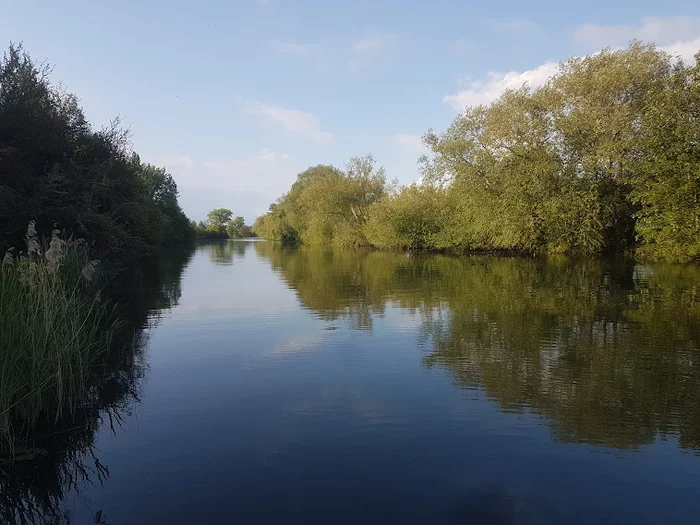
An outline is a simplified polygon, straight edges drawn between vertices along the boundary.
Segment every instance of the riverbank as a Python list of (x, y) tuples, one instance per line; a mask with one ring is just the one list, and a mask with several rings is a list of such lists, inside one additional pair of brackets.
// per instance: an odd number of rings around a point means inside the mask
[(63, 419), (70, 421), (94, 395), (94, 375), (100, 375), (113, 353), (133, 342), (134, 326), (122, 317), (119, 301), (121, 280), (165, 247), (188, 245), (195, 234), (179, 205), (177, 184), (165, 169), (142, 161), (129, 144), (128, 133), (115, 121), (106, 129), (93, 129), (74, 95), (50, 81), (51, 66), (35, 62), (22, 46), (12, 44), (0, 60), (0, 170), (0, 254), (3, 258), (0, 280), (0, 457), (12, 459), (19, 448), (25, 451), (36, 449), (31, 443), (40, 427), (51, 430)]
[[(49, 367), (33, 361), (35, 354), (15, 348), (0, 347), (0, 373), (10, 377), (15, 386), (8, 434), (0, 435), (0, 523), (64, 523), (64, 509), (59, 508), (60, 501), (72, 490), (89, 480), (98, 483), (110, 475), (107, 466), (101, 463), (95, 449), (96, 434), (100, 428), (116, 430), (138, 402), (146, 372), (144, 353), (148, 330), (158, 324), (160, 316), (178, 303), (181, 294), (180, 285), (181, 274), (193, 253), (193, 246), (168, 248), (116, 273), (106, 264), (98, 264), (92, 280), (69, 278), (86, 267), (82, 264), (72, 264), (71, 249), (64, 249), (65, 266), (58, 274), (65, 282), (77, 286), (77, 306), (83, 309), (97, 293), (105, 313), (89, 352), (63, 352), (55, 346), (43, 352), (45, 357), (60, 356), (62, 360), (73, 359), (75, 380), (71, 383), (64, 383), (63, 404), (59, 411), (56, 366)], [(41, 398), (35, 394), (21, 400), (18, 389), (38, 394), (23, 382), (31, 380), (26, 370), (36, 367), (35, 376), (44, 371), (48, 379)], [(38, 334), (40, 327), (33, 323), (25, 323), (34, 329), (26, 334)], [(2, 271), (7, 279), (10, 267), (6, 264)], [(7, 368), (15, 365), (23, 366), (23, 371)]]
[(700, 104), (700, 63), (685, 63), (651, 44), (633, 42), (626, 48), (563, 61), (553, 76), (541, 87), (509, 90), (487, 105), (467, 107), (443, 133), (428, 131), (422, 138), (427, 154), (420, 158), (421, 178), (404, 188), (390, 181), (371, 156), (350, 159), (345, 169), (319, 164), (298, 174), (296, 182), (255, 221), (253, 233), (271, 240), (294, 240), (310, 245), (359, 246), (481, 253), (565, 254), (583, 256), (616, 253), (674, 262), (700, 261), (700, 157), (697, 146), (700, 124), (695, 110)]
[(0, 270), (0, 457), (14, 459), (18, 450), (32, 450), (27, 441), (41, 420), (58, 420), (65, 415), (70, 417), (87, 396), (88, 379), (101, 364), (113, 343), (114, 336), (121, 323), (113, 304), (104, 294), (104, 278), (100, 274), (99, 260), (91, 259), (88, 248), (83, 242), (64, 239), (55, 231), (49, 244), (42, 244), (32, 221), (27, 232), (27, 252), (14, 256), (15, 250), (6, 252)]

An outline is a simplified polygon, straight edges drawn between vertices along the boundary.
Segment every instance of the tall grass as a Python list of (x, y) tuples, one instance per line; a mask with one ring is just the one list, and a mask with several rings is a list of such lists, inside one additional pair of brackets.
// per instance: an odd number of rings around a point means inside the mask
[(98, 262), (90, 260), (87, 247), (80, 240), (62, 239), (59, 231), (54, 231), (50, 241), (42, 245), (32, 222), (28, 228), (26, 239), (27, 252), (15, 254), (12, 250), (5, 254), (0, 270), (0, 458), (31, 454), (30, 434), (40, 421), (57, 420), (67, 411), (72, 412), (86, 396), (89, 378), (109, 347), (116, 322), (111, 309), (101, 298), (95, 280)]

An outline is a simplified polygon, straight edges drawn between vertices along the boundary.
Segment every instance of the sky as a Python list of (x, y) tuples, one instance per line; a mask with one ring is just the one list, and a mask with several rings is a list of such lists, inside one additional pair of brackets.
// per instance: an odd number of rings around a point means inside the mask
[(651, 1), (521, 2), (307, 0), (94, 1), (0, 0), (0, 44), (21, 43), (34, 58), (54, 64), (52, 79), (77, 95), (92, 125), (100, 129), (116, 117), (130, 130), (133, 147), (143, 160), (166, 167), (178, 183), (182, 207), (191, 219), (202, 220), (212, 208), (227, 207), (250, 223), (291, 186), (299, 172), (312, 165), (331, 164), (343, 168), (351, 157), (371, 153), (390, 178), (407, 185), (419, 177), (418, 157), (424, 152), (420, 137), (429, 129), (443, 131), (465, 106), (490, 102), (507, 88), (542, 84), (555, 70), (558, 61), (595, 52), (605, 47), (624, 47), (632, 38), (654, 43), (690, 61), (700, 47), (700, 1)]

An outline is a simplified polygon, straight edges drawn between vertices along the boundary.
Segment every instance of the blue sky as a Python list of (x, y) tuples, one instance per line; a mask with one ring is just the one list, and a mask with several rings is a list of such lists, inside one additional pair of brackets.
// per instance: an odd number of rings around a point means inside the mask
[(52, 78), (79, 96), (89, 119), (99, 128), (118, 115), (131, 130), (134, 148), (145, 160), (166, 166), (178, 182), (183, 208), (190, 217), (199, 220), (213, 207), (227, 207), (251, 221), (292, 184), (298, 172), (313, 164), (331, 163), (342, 168), (350, 157), (372, 153), (389, 177), (408, 184), (419, 176), (416, 160), (421, 153), (420, 135), (430, 128), (442, 131), (465, 105), (489, 102), (507, 87), (542, 83), (561, 59), (594, 52), (605, 46), (623, 46), (632, 38), (653, 42), (689, 59), (700, 47), (700, 1), (672, 1), (500, 2), (418, 1), (300, 1), (266, 0), (181, 2), (177, 1), (62, 2), (1, 0), (0, 42), (21, 42), (36, 59), (46, 59), (56, 66)]

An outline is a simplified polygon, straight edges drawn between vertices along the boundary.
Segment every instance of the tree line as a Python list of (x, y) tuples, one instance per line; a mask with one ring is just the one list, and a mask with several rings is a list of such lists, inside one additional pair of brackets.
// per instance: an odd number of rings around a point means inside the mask
[(224, 208), (217, 208), (209, 212), (206, 221), (201, 221), (198, 223), (192, 220), (191, 225), (196, 237), (204, 239), (249, 238), (254, 236), (251, 227), (245, 224), (244, 218), (240, 216), (233, 217), (233, 213), (230, 209)]
[(50, 81), (51, 68), (45, 64), (38, 64), (18, 45), (11, 45), (0, 63), (0, 250), (23, 247), (28, 223), (35, 220), (36, 230), (45, 234), (57, 229), (86, 240), (96, 255), (130, 259), (151, 253), (164, 244), (182, 243), (193, 237), (189, 221), (179, 206), (177, 186), (172, 176), (163, 168), (143, 162), (131, 149), (127, 132), (119, 128), (117, 121), (105, 129), (96, 130), (90, 125), (76, 97)]
[(126, 283), (142, 274), (146, 259), (165, 245), (184, 244), (194, 236), (189, 221), (179, 206), (177, 185), (166, 169), (144, 162), (132, 151), (127, 134), (116, 123), (97, 131), (88, 122), (76, 97), (50, 81), (50, 66), (35, 63), (21, 46), (12, 45), (0, 60), (0, 255), (0, 424), (0, 464), (13, 464), (16, 458), (26, 457), (36, 436), (51, 436), (60, 419), (75, 427), (87, 405), (93, 406), (97, 393), (110, 361), (116, 356), (126, 356), (136, 343), (137, 331), (144, 324), (130, 324), (127, 303), (122, 300)]
[(255, 234), (268, 239), (294, 240), (306, 243), (464, 251), (498, 251), (590, 254), (634, 252), (640, 256), (683, 261), (700, 260), (700, 64), (687, 64), (652, 45), (633, 42), (624, 50), (606, 49), (592, 56), (572, 58), (560, 64), (557, 72), (543, 87), (508, 90), (491, 104), (466, 108), (444, 132), (427, 131), (423, 139), (431, 154), (421, 157), (422, 176), (419, 182), (403, 187), (388, 183), (383, 170), (377, 168), (371, 156), (352, 160), (345, 171), (329, 166), (315, 166), (298, 175), (296, 183), (252, 226)]

